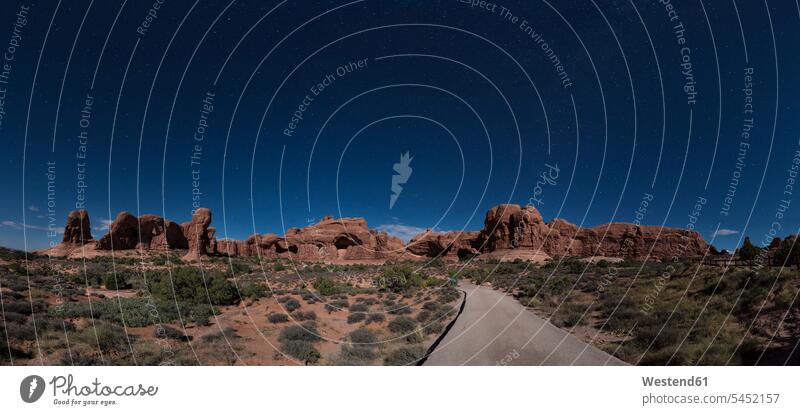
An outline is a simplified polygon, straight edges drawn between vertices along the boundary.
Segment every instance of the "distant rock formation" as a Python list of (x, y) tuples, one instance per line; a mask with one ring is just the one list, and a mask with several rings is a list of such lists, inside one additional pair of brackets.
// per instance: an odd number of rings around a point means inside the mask
[(109, 232), (101, 238), (97, 243), (97, 249), (102, 250), (126, 250), (136, 248), (139, 241), (138, 222), (137, 218), (133, 215), (124, 211), (119, 213), (109, 227)]
[(434, 233), (428, 232), (415, 236), (409, 244), (408, 250), (418, 255), (430, 256), (443, 254), (447, 256), (473, 254), (471, 250), (497, 257), (522, 252), (537, 252), (550, 256), (569, 256), (588, 257), (597, 256), (660, 259), (666, 257), (689, 257), (702, 256), (709, 247), (700, 234), (686, 229), (664, 228), (653, 226), (641, 226), (625, 223), (611, 223), (589, 228), (581, 228), (562, 219), (556, 219), (549, 223), (544, 222), (540, 213), (532, 206), (523, 207), (513, 204), (504, 204), (491, 208), (486, 215), (483, 229), (478, 233)]
[(90, 224), (89, 215), (86, 210), (75, 210), (70, 212), (67, 218), (62, 243), (76, 245), (83, 245), (93, 240)]
[(211, 227), (211, 232), (209, 232), (212, 219), (212, 215), (210, 210), (206, 208), (198, 208), (192, 216), (192, 220), (181, 224), (183, 234), (188, 242), (188, 250), (187, 259), (196, 258), (202, 255), (206, 255), (212, 252), (211, 246), (211, 242), (214, 237), (215, 229)]
[[(417, 259), (440, 257), (451, 259), (485, 256), (491, 258), (535, 258), (555, 256), (651, 258), (702, 256), (709, 247), (698, 233), (690, 230), (619, 223), (612, 223), (584, 229), (559, 218), (547, 224), (535, 207), (504, 204), (491, 208), (486, 214), (483, 227), (480, 231), (454, 232), (435, 232), (428, 230), (416, 236), (405, 246), (399, 238), (369, 228), (365, 219), (325, 217), (318, 223), (302, 228), (290, 228), (283, 237), (273, 234), (253, 235), (245, 240), (217, 239), (211, 212), (208, 208), (196, 209), (191, 220), (180, 225), (156, 215), (143, 215), (138, 218), (127, 212), (119, 213), (106, 234), (93, 245), (93, 255), (113, 250), (167, 251), (172, 250), (188, 251), (183, 259), (191, 260), (210, 255), (238, 257), (257, 256), (264, 258), (291, 258), (302, 261), (321, 262), (381, 262), (400, 258)], [(61, 255), (78, 245), (87, 245), (92, 239), (86, 210), (72, 212), (68, 215), (63, 245), (48, 252)]]
[(408, 252), (419, 256), (428, 257), (464, 258), (476, 255), (480, 253), (479, 232), (448, 232), (442, 233), (432, 232), (430, 229), (425, 232), (417, 235), (412, 238), (406, 248)]

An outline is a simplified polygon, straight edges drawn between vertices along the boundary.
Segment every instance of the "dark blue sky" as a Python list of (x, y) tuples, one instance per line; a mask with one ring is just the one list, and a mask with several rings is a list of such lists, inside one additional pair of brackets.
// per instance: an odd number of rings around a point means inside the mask
[[(159, 214), (180, 222), (187, 220), (195, 203), (212, 209), (219, 237), (243, 238), (255, 231), (283, 233), (283, 229), (316, 221), (325, 215), (365, 217), (370, 225), (404, 235), (429, 226), (444, 230), (479, 229), (486, 209), (504, 202), (526, 204), (535, 194), (546, 221), (557, 216), (588, 227), (611, 221), (634, 222), (638, 208), (642, 224), (694, 227), (718, 247), (731, 249), (747, 234), (758, 243), (771, 231), (781, 236), (796, 232), (800, 222), (787, 181), (800, 138), (797, 113), (800, 10), (793, 2), (676, 2), (673, 10), (655, 2), (610, 1), (580, 2), (506, 1), (486, 10), (456, 0), (408, 2), (364, 1), (210, 2), (166, 1), (143, 26), (154, 1), (84, 1), (12, 2), (0, 4), (0, 41), (4, 50), (15, 40), (4, 95), (0, 139), (3, 143), (0, 245), (35, 250), (61, 238), (45, 232), (51, 219), (58, 230), (83, 195), (98, 238), (105, 222), (119, 211)], [(410, 151), (412, 172), (391, 209), (393, 164)], [(542, 185), (547, 166), (558, 166), (558, 178)], [(200, 123), (208, 124), (199, 140), (194, 135)], [(14, 23), (27, 6), (25, 25)], [(741, 138), (753, 118), (749, 138)], [(94, 99), (86, 112), (87, 94)], [(303, 119), (291, 121), (296, 110)]]

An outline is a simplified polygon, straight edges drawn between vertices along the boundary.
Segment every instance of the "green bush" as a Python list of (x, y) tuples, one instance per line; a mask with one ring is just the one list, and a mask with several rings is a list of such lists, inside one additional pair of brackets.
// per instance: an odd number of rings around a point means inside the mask
[(361, 312), (356, 312), (348, 315), (347, 319), (347, 323), (350, 324), (354, 324), (365, 320), (367, 315), (365, 313)]
[(357, 303), (349, 306), (349, 310), (352, 312), (364, 312), (368, 311), (368, 307), (366, 304), (362, 303)]
[(385, 321), (385, 315), (382, 313), (369, 313), (367, 316), (366, 324), (369, 324), (374, 322), (379, 323)]
[(444, 330), (444, 326), (438, 322), (434, 322), (425, 326), (423, 330), (424, 334), (428, 335), (433, 334), (437, 334), (443, 331)]
[(232, 272), (234, 276), (248, 274), (252, 271), (250, 265), (244, 262), (235, 260), (230, 262), (230, 267)]
[(400, 333), (402, 334), (411, 332), (416, 329), (416, 322), (408, 317), (401, 316), (389, 322), (388, 327), (391, 332), (396, 333)]
[(337, 365), (352, 366), (362, 366), (369, 365), (377, 356), (372, 347), (367, 347), (359, 345), (342, 345), (342, 349), (338, 358), (334, 359), (333, 364)]
[(462, 293), (457, 290), (451, 287), (443, 288), (439, 293), (439, 300), (444, 303), (449, 303), (458, 300), (462, 299)]
[(163, 300), (176, 300), (180, 303), (197, 304), (228, 305), (238, 304), (239, 298), (235, 286), (221, 273), (214, 271), (201, 272), (190, 268), (177, 268), (172, 271), (171, 276), (167, 273), (154, 273), (148, 280), (150, 292), (157, 298)]
[(268, 321), (271, 323), (275, 324), (288, 322), (289, 319), (287, 315), (283, 313), (272, 313), (267, 316)]
[(321, 357), (319, 352), (310, 341), (304, 340), (289, 340), (281, 342), (281, 350), (290, 356), (301, 361), (305, 364), (312, 364), (318, 362)]
[(154, 336), (157, 338), (171, 339), (185, 341), (189, 340), (188, 336), (182, 331), (176, 328), (170, 326), (164, 325), (157, 325), (154, 329)]
[(409, 347), (404, 347), (391, 351), (384, 359), (384, 365), (391, 366), (397, 366), (412, 365), (424, 357), (424, 351), (422, 347), (418, 346), (407, 346)]
[(297, 309), (301, 307), (301, 304), (296, 299), (292, 298), (289, 299), (289, 300), (285, 302), (283, 306), (288, 312), (292, 312)]
[(413, 288), (417, 288), (423, 286), (423, 278), (420, 274), (416, 273), (409, 267), (405, 266), (395, 265), (384, 270), (378, 281), (378, 287), (382, 290), (388, 290), (396, 293), (400, 293)]
[(391, 314), (396, 315), (404, 315), (411, 314), (412, 310), (408, 304), (402, 303), (399, 303), (387, 308), (386, 311)]
[(240, 290), (239, 290), (242, 297), (257, 299), (265, 297), (269, 297), (269, 292), (268, 288), (263, 285), (258, 283), (249, 282), (241, 285)]
[(112, 273), (105, 275), (103, 279), (103, 285), (109, 290), (120, 290), (129, 289), (133, 286), (127, 279), (125, 273)]
[(281, 342), (299, 340), (311, 342), (320, 341), (321, 338), (316, 328), (316, 325), (311, 322), (307, 322), (300, 325), (294, 325), (286, 327), (281, 331), (278, 340)]
[(313, 311), (304, 312), (300, 311), (296, 311), (291, 314), (291, 315), (294, 320), (299, 321), (315, 321), (317, 318), (316, 313)]
[(422, 310), (417, 314), (416, 319), (419, 322), (424, 322), (430, 319), (431, 315), (431, 312), (427, 310)]
[(328, 278), (323, 277), (319, 277), (313, 284), (314, 289), (316, 289), (321, 295), (325, 296), (329, 296), (341, 293), (342, 291), (341, 287), (332, 280)]
[(374, 346), (378, 339), (376, 334), (374, 331), (367, 328), (359, 328), (348, 335), (351, 342), (355, 344), (365, 345), (369, 345)]

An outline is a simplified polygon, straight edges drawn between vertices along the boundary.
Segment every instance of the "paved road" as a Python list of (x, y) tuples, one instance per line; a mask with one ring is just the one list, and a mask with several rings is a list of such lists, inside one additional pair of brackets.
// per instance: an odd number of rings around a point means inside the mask
[(509, 365), (623, 365), (623, 362), (594, 347), (587, 345), (574, 336), (554, 326), (526, 309), (515, 299), (495, 290), (462, 282), (459, 287), (468, 293), (465, 309), (452, 328), (425, 363), (425, 365), (495, 365), (502, 362)]

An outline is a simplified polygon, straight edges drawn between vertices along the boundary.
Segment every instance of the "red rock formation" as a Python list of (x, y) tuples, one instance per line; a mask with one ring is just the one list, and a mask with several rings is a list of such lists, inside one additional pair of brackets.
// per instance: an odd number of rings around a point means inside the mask
[[(481, 254), (534, 259), (540, 256), (599, 256), (645, 258), (684, 257), (701, 256), (709, 247), (697, 232), (681, 229), (640, 226), (623, 223), (612, 223), (584, 229), (559, 218), (546, 224), (535, 207), (506, 204), (491, 208), (486, 215), (483, 229), (478, 232), (457, 232), (439, 233), (427, 231), (416, 236), (405, 247), (400, 239), (369, 228), (364, 218), (341, 218), (325, 217), (319, 223), (302, 228), (290, 228), (284, 237), (272, 234), (254, 235), (243, 241), (215, 238), (216, 229), (210, 226), (212, 219), (210, 210), (203, 208), (197, 210), (190, 221), (180, 225), (155, 215), (143, 215), (140, 219), (126, 212), (119, 213), (108, 233), (96, 243), (97, 250), (121, 250), (138, 248), (144, 250), (188, 250), (187, 259), (197, 258), (202, 255), (257, 256), (264, 258), (292, 258), (302, 261), (381, 261), (405, 256), (409, 258), (429, 257), (460, 258)], [(65, 249), (92, 239), (86, 211), (74, 211), (68, 218), (63, 244)]]
[(664, 228), (653, 226), (641, 226), (625, 223), (611, 223), (589, 228), (582, 228), (561, 219), (557, 219), (548, 224), (544, 223), (540, 214), (533, 206), (522, 208), (517, 205), (501, 205), (492, 209), (487, 213), (484, 227), (479, 238), (484, 244), (482, 252), (519, 249), (539, 250), (549, 255), (564, 255), (585, 257), (594, 256), (625, 257), (659, 259), (672, 256), (681, 257), (702, 256), (709, 246), (697, 232), (684, 229)]
[(210, 210), (206, 208), (198, 208), (192, 216), (192, 220), (181, 225), (183, 233), (188, 242), (189, 253), (187, 254), (187, 258), (191, 258), (208, 254), (212, 236), (208, 232), (212, 219), (212, 215)]
[(183, 233), (181, 226), (170, 220), (163, 220), (163, 231), (153, 235), (149, 245), (149, 249), (159, 250), (182, 249), (188, 249), (188, 241)]
[(407, 251), (419, 256), (434, 257), (462, 258), (479, 254), (479, 232), (450, 232), (442, 233), (432, 232), (430, 229), (425, 232), (414, 236), (406, 247)]
[(364, 218), (344, 218), (338, 219), (328, 216), (318, 223), (304, 228), (290, 228), (283, 239), (273, 237), (262, 239), (261, 246), (266, 245), (268, 253), (281, 254), (289, 252), (299, 260), (313, 261), (360, 260), (380, 260), (399, 255), (405, 249), (402, 241), (398, 238), (369, 228)]
[(62, 241), (64, 244), (83, 245), (93, 240), (92, 236), (88, 211), (84, 210), (75, 210), (69, 213), (65, 227)]
[(97, 244), (97, 249), (104, 250), (122, 250), (135, 249), (139, 241), (139, 233), (138, 229), (139, 223), (135, 216), (127, 212), (122, 211), (118, 214), (116, 218), (109, 227), (109, 232), (100, 239)]
[(145, 214), (138, 218), (139, 243), (137, 245), (138, 248), (143, 249), (150, 249), (153, 240), (156, 236), (164, 234), (165, 230), (165, 220), (159, 216), (149, 214)]

